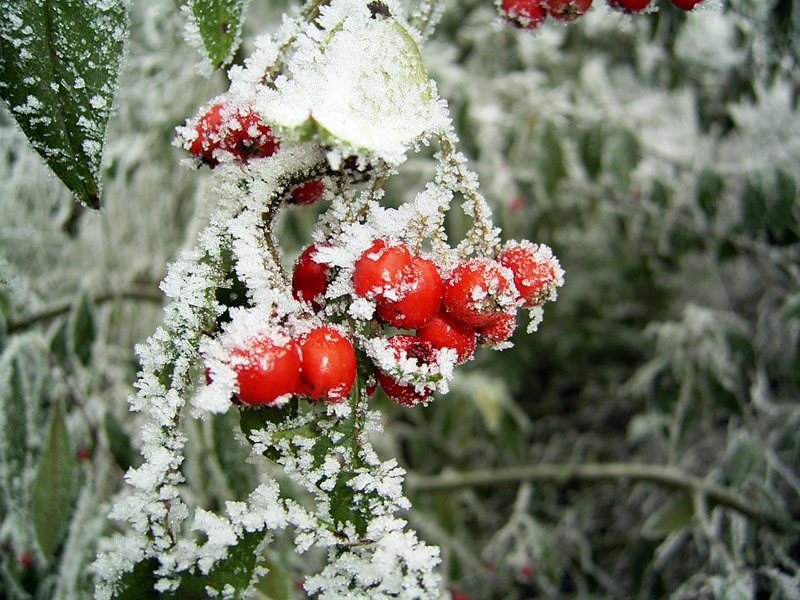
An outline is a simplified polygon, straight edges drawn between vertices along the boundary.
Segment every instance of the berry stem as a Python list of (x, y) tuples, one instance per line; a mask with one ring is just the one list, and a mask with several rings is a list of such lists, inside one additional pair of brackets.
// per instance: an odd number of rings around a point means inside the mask
[(461, 153), (456, 151), (455, 146), (456, 138), (451, 130), (440, 138), (442, 164), (446, 175), (450, 175), (453, 179), (453, 190), (462, 194), (465, 200), (462, 206), (465, 213), (473, 219), (473, 225), (456, 248), (457, 254), (464, 259), (478, 249), (477, 254), (487, 256), (496, 256), (500, 248), (499, 229), (493, 226), (491, 218), (491, 210), (483, 195), (478, 190), (478, 184), (477, 175), (466, 167), (466, 159)]

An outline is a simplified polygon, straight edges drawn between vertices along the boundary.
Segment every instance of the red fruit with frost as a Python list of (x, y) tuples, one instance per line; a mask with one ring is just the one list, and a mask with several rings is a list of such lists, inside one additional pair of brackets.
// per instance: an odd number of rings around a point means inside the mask
[(347, 397), (351, 390), (356, 376), (356, 357), (351, 341), (332, 325), (326, 325), (314, 329), (300, 336), (298, 342), (301, 355), (301, 376), (298, 392), (306, 395), (315, 400), (323, 399), (332, 402), (338, 402)]
[(479, 343), (483, 345), (495, 345), (509, 340), (515, 331), (517, 322), (516, 315), (516, 310), (503, 315), (500, 319), (486, 326), (480, 327), (476, 329), (477, 338)]
[(428, 325), (418, 330), (416, 335), (419, 339), (430, 343), (436, 349), (450, 348), (455, 350), (457, 355), (457, 362), (461, 363), (469, 359), (474, 353), (476, 345), (476, 329), (441, 309), (434, 317)]
[(510, 240), (504, 246), (498, 258), (498, 262), (512, 271), (514, 284), (519, 293), (525, 307), (531, 307), (539, 305), (554, 296), (556, 288), (561, 284), (561, 269), (557, 259), (553, 255), (549, 247), (542, 245), (537, 245), (527, 240), (518, 241)]
[(501, 0), (498, 6), (499, 13), (502, 18), (519, 28), (533, 29), (539, 26), (547, 18), (547, 11), (540, 0)]
[(279, 146), (270, 127), (262, 122), (257, 112), (248, 104), (237, 106), (215, 103), (199, 119), (195, 125), (196, 135), (188, 147), (191, 153), (213, 168), (219, 163), (217, 149), (231, 153), (235, 159), (245, 162), (252, 158), (271, 156)]
[(275, 329), (261, 333), (246, 340), (246, 344), (233, 348), (230, 353), (229, 364), (235, 374), (238, 387), (237, 398), (245, 404), (252, 405), (271, 404), (288, 395), (296, 393), (301, 376), (301, 357), (296, 343), (281, 330)]
[[(432, 344), (415, 336), (406, 334), (398, 334), (387, 339), (387, 345), (397, 360), (413, 359), (419, 365), (433, 363), (436, 359), (436, 350)], [(401, 405), (412, 406), (427, 400), (431, 393), (429, 388), (399, 381), (396, 377), (378, 369), (375, 374), (378, 383), (389, 398)]]
[(397, 240), (383, 239), (376, 239), (354, 264), (353, 284), (356, 295), (372, 300), (381, 301), (396, 301), (401, 299), (410, 288), (410, 284), (414, 276), (411, 254), (405, 244)]
[(493, 260), (486, 258), (472, 258), (458, 264), (444, 282), (443, 291), (443, 305), (448, 312), (465, 323), (474, 327), (485, 326), (497, 320), (512, 307), (516, 305), (518, 294), (513, 284), (513, 273)]
[(315, 255), (318, 249), (316, 245), (311, 245), (302, 252), (295, 263), (292, 278), (292, 293), (295, 300), (310, 302), (317, 310), (321, 305), (328, 286), (329, 265), (315, 261)]
[(290, 195), (292, 203), (300, 205), (312, 205), (320, 200), (324, 191), (324, 185), (321, 179), (316, 179), (302, 184), (293, 189)]
[(419, 256), (414, 256), (411, 261), (413, 274), (408, 284), (408, 288), (401, 299), (396, 301), (388, 300), (377, 303), (377, 313), (384, 321), (398, 328), (417, 329), (425, 326), (434, 318), (441, 304), (443, 284), (438, 268), (432, 260)]
[(591, 6), (593, 0), (543, 0), (543, 3), (547, 9), (549, 14), (554, 18), (561, 21), (568, 22), (573, 21), (585, 13)]
[(606, 0), (609, 7), (615, 10), (627, 13), (636, 13), (645, 10), (650, 4), (652, 0)]
[(683, 10), (688, 11), (692, 10), (695, 6), (704, 0), (671, 0), (674, 5), (679, 8)]

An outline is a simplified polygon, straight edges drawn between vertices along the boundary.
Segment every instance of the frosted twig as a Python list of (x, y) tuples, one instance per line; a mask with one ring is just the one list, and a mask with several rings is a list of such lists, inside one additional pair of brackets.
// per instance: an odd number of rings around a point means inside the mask
[(800, 526), (749, 502), (730, 489), (711, 483), (673, 467), (649, 464), (621, 463), (603, 463), (599, 464), (540, 464), (506, 469), (478, 470), (457, 473), (451, 472), (433, 476), (422, 476), (411, 473), (407, 476), (407, 485), (410, 492), (418, 492), (459, 489), (469, 487), (490, 487), (528, 482), (545, 482), (553, 484), (565, 484), (569, 482), (586, 482), (612, 480), (629, 480), (645, 482), (701, 494), (709, 500), (734, 510), (758, 523), (766, 525), (778, 531), (795, 533), (800, 532)]
[(459, 244), (456, 249), (459, 256), (465, 257), (472, 253), (476, 244), (482, 255), (496, 255), (499, 251), (500, 241), (499, 236), (500, 230), (492, 225), (491, 211), (485, 199), (478, 189), (477, 175), (466, 167), (466, 158), (459, 152), (455, 150), (456, 139), (451, 130), (440, 136), (441, 152), (443, 168), (452, 176), (452, 190), (462, 194), (465, 200), (462, 206), (465, 213), (472, 218), (473, 224), (464, 239)]

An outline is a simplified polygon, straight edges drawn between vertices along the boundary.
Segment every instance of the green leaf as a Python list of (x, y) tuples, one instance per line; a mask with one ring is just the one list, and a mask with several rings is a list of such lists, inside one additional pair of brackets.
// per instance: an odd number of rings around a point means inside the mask
[(545, 190), (548, 195), (552, 197), (555, 193), (559, 183), (567, 174), (565, 163), (564, 152), (561, 142), (562, 135), (557, 126), (551, 122), (546, 122), (539, 144), (540, 153), (539, 164), (540, 176)]
[(126, 472), (130, 467), (134, 466), (134, 461), (138, 455), (132, 447), (129, 435), (123, 428), (121, 424), (111, 411), (107, 411), (105, 416), (104, 423), (106, 434), (109, 444), (109, 449), (115, 461), (122, 471)]
[(199, 574), (192, 575), (186, 574), (175, 592), (165, 593), (156, 592), (154, 587), (159, 578), (154, 572), (160, 567), (159, 561), (152, 557), (137, 564), (132, 571), (124, 574), (117, 585), (117, 591), (112, 597), (118, 600), (204, 600), (209, 597), (206, 587), (210, 587), (220, 591), (227, 585), (230, 594), (226, 593), (225, 598), (242, 599), (246, 597), (245, 593), (249, 588), (255, 569), (262, 556), (258, 551), (268, 531), (257, 531), (251, 533), (245, 532), (236, 545), (230, 548), (227, 558), (217, 563), (207, 575)]
[(71, 370), (68, 328), (68, 322), (64, 319), (59, 319), (51, 336), (49, 342), (49, 349), (51, 353), (61, 367), (68, 371)]
[(106, 127), (111, 110), (127, 27), (127, 15), (122, 0), (0, 0), (0, 94), (33, 147), (82, 204), (97, 209), (100, 205), (99, 175)]
[(720, 196), (723, 192), (724, 182), (721, 176), (717, 173), (708, 169), (704, 169), (698, 174), (696, 184), (696, 195), (697, 201), (701, 208), (708, 217), (712, 217), (716, 215)]
[(624, 190), (630, 186), (631, 176), (640, 161), (642, 152), (639, 141), (635, 134), (626, 128), (619, 128), (611, 132), (604, 144), (603, 159), (603, 167), (611, 176), (615, 186)]
[(81, 363), (85, 366), (90, 362), (92, 354), (92, 347), (96, 337), (96, 330), (94, 320), (92, 307), (86, 294), (82, 294), (70, 316), (69, 328), (71, 347), (75, 355)]
[(75, 455), (70, 444), (69, 435), (60, 403), (56, 402), (53, 406), (46, 444), (40, 459), (31, 491), (31, 512), (36, 537), (43, 555), (48, 559), (52, 556), (68, 526), (73, 510), (73, 480), (75, 468)]
[(234, 55), (240, 44), (244, 10), (250, 0), (189, 0), (188, 7), (191, 16), (190, 25), (196, 27), (209, 60), (214, 67), (218, 69), (231, 63)]
[(269, 570), (266, 576), (262, 578), (256, 588), (267, 598), (271, 600), (292, 600), (295, 596), (295, 583), (288, 571), (280, 560), (277, 552), (267, 552), (267, 558), (265, 565)]
[(26, 405), (29, 400), (30, 385), (26, 385), (24, 369), (25, 357), (16, 346), (5, 353), (0, 362), (0, 430), (4, 432), (0, 439), (0, 462), (5, 466), (0, 471), (0, 487), (8, 512), (18, 513), (24, 509), (27, 497), (23, 475), (26, 464), (27, 444), (27, 416)]
[(582, 133), (579, 146), (579, 154), (581, 158), (588, 175), (593, 179), (597, 179), (600, 173), (602, 166), (602, 150), (604, 135), (604, 131), (601, 123), (595, 123)]
[(694, 505), (690, 496), (686, 494), (680, 494), (673, 497), (649, 517), (644, 525), (644, 531), (655, 536), (660, 536), (667, 535), (685, 529), (691, 525), (694, 515)]

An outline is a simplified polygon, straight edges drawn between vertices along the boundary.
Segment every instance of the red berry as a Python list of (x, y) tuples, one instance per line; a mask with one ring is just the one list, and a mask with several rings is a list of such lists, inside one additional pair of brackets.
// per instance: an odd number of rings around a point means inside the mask
[(515, 26), (519, 28), (533, 29), (539, 26), (546, 18), (547, 12), (540, 0), (501, 0), (498, 8), (501, 17)]
[(273, 329), (248, 338), (247, 345), (234, 348), (230, 354), (230, 366), (235, 372), (238, 385), (237, 398), (247, 405), (272, 404), (286, 395), (293, 394), (297, 391), (301, 373), (301, 357), (295, 342), (281, 330)]
[(441, 309), (426, 327), (417, 330), (417, 338), (431, 344), (436, 349), (452, 348), (456, 351), (458, 364), (464, 362), (473, 355), (476, 345), (476, 329)]
[(413, 256), (412, 261), (413, 277), (409, 284), (409, 288), (401, 299), (396, 301), (387, 300), (377, 304), (377, 312), (384, 321), (398, 328), (416, 329), (426, 326), (438, 311), (442, 300), (442, 281), (437, 266), (432, 260), (419, 256)]
[(195, 139), (191, 142), (189, 150), (191, 154), (202, 159), (205, 162), (212, 165), (216, 165), (218, 161), (213, 156), (215, 150), (220, 147), (221, 141), (221, 126), (223, 118), (220, 112), (224, 106), (220, 103), (218, 103), (209, 108), (198, 121), (195, 126), (196, 135)]
[(400, 300), (409, 289), (414, 274), (410, 252), (402, 242), (396, 240), (376, 239), (355, 263), (353, 278), (354, 290), (357, 295), (372, 300), (382, 301), (387, 300)]
[(621, 11), (627, 13), (641, 12), (649, 6), (651, 0), (607, 0), (608, 6), (615, 10)]
[(543, 0), (549, 14), (555, 19), (566, 22), (573, 21), (585, 13), (591, 6), (593, 0)]
[(479, 343), (486, 345), (495, 345), (506, 341), (512, 336), (516, 326), (516, 310), (503, 315), (500, 319), (486, 326), (477, 328), (476, 331)]
[(695, 6), (704, 0), (671, 0), (674, 5), (679, 8), (683, 10), (688, 11), (692, 10)]
[(306, 394), (314, 400), (323, 399), (335, 403), (347, 397), (356, 378), (356, 356), (351, 342), (333, 325), (325, 325), (312, 330), (300, 336), (298, 343), (301, 354), (301, 379), (298, 392)]
[[(435, 362), (436, 357), (436, 350), (432, 344), (415, 336), (406, 334), (398, 334), (387, 339), (387, 345), (392, 351), (394, 356), (397, 360), (414, 359), (418, 365)], [(431, 392), (429, 388), (399, 381), (397, 378), (379, 369), (376, 372), (376, 379), (389, 398), (401, 405), (410, 406), (423, 402), (430, 396)]]
[(189, 152), (214, 168), (219, 162), (216, 150), (228, 151), (237, 159), (246, 162), (253, 157), (266, 157), (272, 155), (278, 146), (270, 127), (261, 122), (259, 115), (249, 105), (232, 106), (217, 102), (209, 108), (197, 122), (195, 126), (196, 135), (189, 148)]
[(309, 181), (294, 188), (290, 194), (292, 203), (302, 205), (312, 205), (320, 200), (324, 191), (324, 185), (320, 179)]
[(292, 279), (292, 294), (296, 300), (309, 302), (316, 308), (320, 308), (328, 285), (328, 279), (329, 265), (318, 262), (314, 259), (317, 249), (317, 245), (311, 245), (302, 252), (295, 263)]
[(460, 320), (474, 327), (485, 326), (497, 320), (511, 307), (515, 305), (518, 294), (513, 284), (513, 275), (510, 271), (495, 261), (487, 258), (474, 258), (459, 263), (443, 284), (443, 304), (447, 311)]
[(553, 297), (556, 287), (560, 285), (561, 270), (558, 262), (549, 247), (536, 245), (527, 240), (520, 241), (510, 240), (505, 245), (498, 258), (498, 262), (513, 272), (514, 284), (519, 293), (525, 307), (534, 307)]

